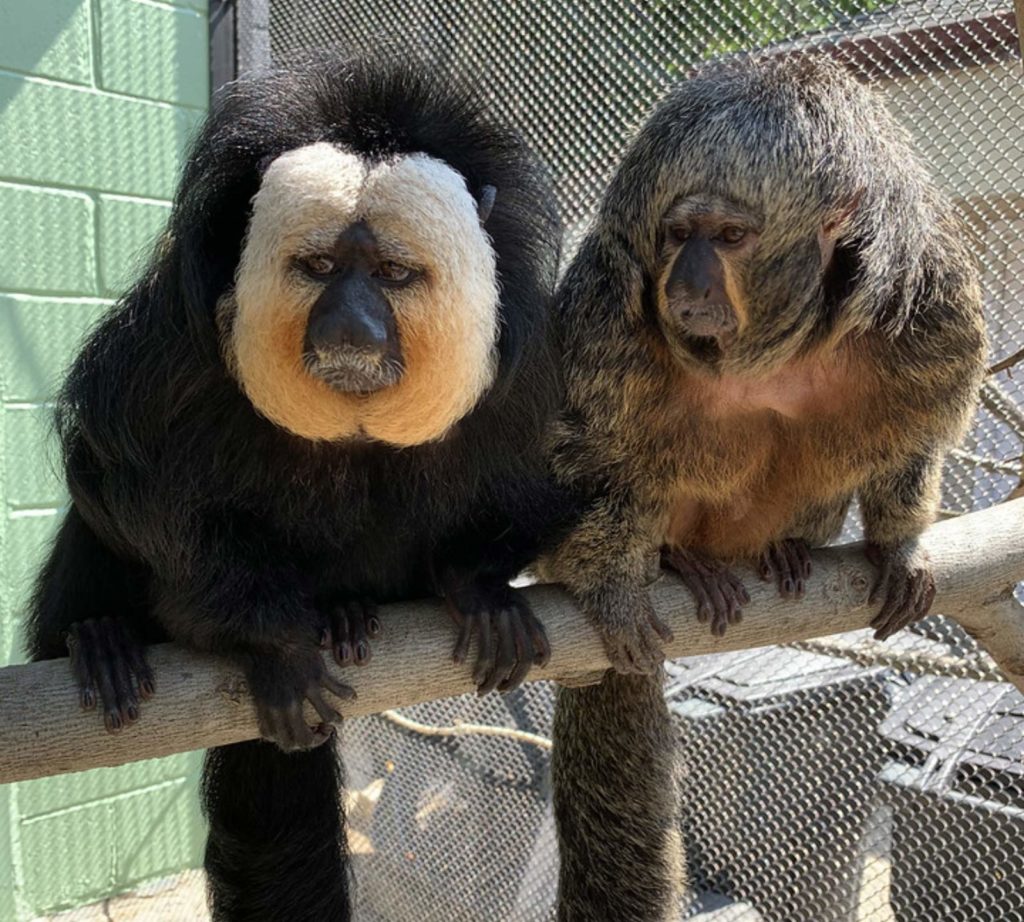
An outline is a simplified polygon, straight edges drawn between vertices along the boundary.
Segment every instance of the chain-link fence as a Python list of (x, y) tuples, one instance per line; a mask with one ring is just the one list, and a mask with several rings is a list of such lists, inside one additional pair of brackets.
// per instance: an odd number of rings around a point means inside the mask
[[(684, 660), (671, 664), (667, 690), (688, 767), (684, 829), (693, 887), (685, 914), (702, 919), (786, 922), (1024, 922), (1024, 697), (1005, 684), (970, 639), (953, 623), (937, 617), (881, 647), (861, 632), (811, 644)], [(835, 54), (885, 97), (964, 216), (982, 265), (995, 362), (1024, 346), (1024, 81), (1010, 0), (941, 0), (885, 5), (869, 0), (647, 0), (517, 0), (248, 0), (238, 8), (237, 58), (243, 74), (298, 50), (332, 44), (365, 49), (383, 40), (415, 41), (472, 73), (497, 110), (521, 126), (554, 169), (572, 250), (631, 131), (663, 90), (704, 59), (742, 52)], [(350, 722), (343, 737), (350, 782), (350, 833), (357, 874), (357, 918), (363, 922), (538, 922), (552, 918), (557, 859), (550, 804), (549, 751), (533, 737), (426, 735), (385, 715)], [(1006, 371), (990, 377), (971, 437), (947, 464), (942, 514), (954, 515), (1002, 501), (1021, 484), (1024, 441), (1024, 365), (1016, 380)], [(436, 727), (464, 722), (549, 735), (554, 694), (544, 683), (505, 696), (465, 697), (408, 708), (404, 717)]]
[[(938, 618), (889, 644), (884, 665), (863, 633), (800, 649), (775, 648), (675, 662), (666, 693), (678, 724), (688, 769), (685, 834), (695, 892), (688, 913), (722, 920), (968, 922), (1024, 920), (1024, 699), (996, 676), (970, 640), (952, 623)], [(469, 70), (497, 110), (521, 127), (555, 170), (572, 248), (632, 130), (665, 87), (711, 56), (753, 51), (799, 54), (821, 49), (838, 56), (882, 93), (964, 215), (983, 266), (995, 361), (1024, 345), (1024, 85), (1012, 10), (1007, 1), (879, 3), (868, 0), (703, 0), (697, 2), (422, 0), (327, 2), (321, 0), (271, 0), (242, 14), (238, 56), (243, 71), (303, 48), (337, 43), (366, 48), (397, 35)], [(344, 738), (353, 789), (352, 836), (357, 858), (359, 919), (371, 922), (551, 919), (557, 863), (545, 748), (515, 739), (425, 736), (378, 717), (352, 722)], [(943, 513), (952, 515), (1001, 501), (1021, 483), (1024, 422), (1023, 373), (992, 377), (970, 439), (947, 465)], [(509, 696), (434, 702), (405, 712), (431, 726), (470, 721), (548, 734), (553, 698), (550, 687), (535, 685)]]

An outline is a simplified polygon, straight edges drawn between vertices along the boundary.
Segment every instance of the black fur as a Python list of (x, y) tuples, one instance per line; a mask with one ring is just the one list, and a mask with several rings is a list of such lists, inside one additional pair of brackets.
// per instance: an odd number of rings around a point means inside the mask
[[(543, 478), (541, 435), (561, 388), (546, 314), (558, 257), (559, 230), (547, 177), (515, 133), (491, 122), (454, 74), (430, 75), (414, 63), (384, 66), (326, 56), (230, 86), (216, 103), (186, 165), (168, 228), (148, 270), (88, 341), (70, 372), (58, 402), (58, 425), (72, 505), (38, 584), (29, 627), (29, 650), (36, 659), (65, 655), (64, 637), (71, 623), (112, 613), (126, 616), (147, 641), (169, 637), (191, 647), (235, 657), (284, 651), (309, 642), (322, 623), (322, 610), (342, 598), (361, 596), (383, 603), (435, 594), (440, 565), (505, 581), (531, 560), (563, 505)], [(337, 143), (373, 158), (414, 151), (433, 155), (461, 173), (475, 196), (492, 184), (498, 193), (485, 227), (496, 251), (501, 290), (500, 368), (495, 386), (444, 440), (400, 451), (377, 443), (313, 443), (291, 435), (256, 413), (224, 366), (218, 344), (215, 303), (232, 284), (253, 197), (268, 158), (318, 140)], [(339, 788), (341, 768), (332, 745), (290, 755), (263, 741), (217, 749), (208, 756), (203, 795), (211, 826), (206, 859), (216, 919), (346, 921), (350, 916)]]

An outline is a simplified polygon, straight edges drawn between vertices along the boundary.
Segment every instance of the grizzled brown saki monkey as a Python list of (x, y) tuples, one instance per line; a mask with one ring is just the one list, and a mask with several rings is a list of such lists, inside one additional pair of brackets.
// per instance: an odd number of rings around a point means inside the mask
[(557, 475), (589, 504), (583, 523), (546, 563), (546, 572), (570, 586), (602, 637), (614, 668), (599, 686), (559, 691), (555, 726), (554, 785), (562, 855), (561, 920), (650, 920), (674, 918), (683, 884), (671, 725), (662, 697), (661, 644), (670, 635), (653, 611), (645, 584), (657, 575), (659, 558), (681, 575), (716, 634), (738, 619), (749, 596), (729, 565), (748, 560), (789, 599), (801, 598), (811, 568), (807, 550), (837, 537), (852, 498), (858, 498), (871, 559), (878, 564), (876, 635), (884, 638), (927, 613), (935, 590), (927, 559), (916, 540), (936, 511), (943, 453), (959, 441), (972, 415), (986, 348), (980, 293), (964, 232), (899, 129), (875, 96), (825, 59), (731, 63), (708, 67), (664, 97), (629, 148), (604, 197), (597, 220), (568, 271), (557, 299), (565, 337), (568, 398), (554, 453)]
[[(160, 690), (143, 659), (140, 642), (168, 639), (228, 657), (245, 670), (265, 740), (213, 749), (207, 756), (203, 793), (210, 829), (205, 861), (215, 919), (342, 922), (351, 918), (340, 792), (341, 768), (329, 727), (339, 720), (335, 702), (353, 693), (325, 671), (321, 646), (329, 644), (341, 665), (365, 663), (380, 622), (377, 604), (437, 594), (463, 628), (455, 656), (462, 659), (477, 634), (475, 678), (481, 690), (512, 687), (549, 655), (544, 631), (508, 580), (532, 560), (562, 507), (546, 479), (541, 437), (560, 394), (548, 317), (560, 237), (547, 176), (514, 131), (492, 121), (456, 79), (412, 63), (396, 66), (323, 58), (235, 84), (217, 102), (191, 153), (165, 234), (148, 270), (83, 347), (60, 397), (58, 422), (72, 504), (38, 584), (28, 638), (35, 658), (60, 657), (68, 637), (84, 706), (100, 705), (111, 730), (138, 718), (140, 699)], [(307, 701), (321, 720), (310, 728), (302, 715)]]

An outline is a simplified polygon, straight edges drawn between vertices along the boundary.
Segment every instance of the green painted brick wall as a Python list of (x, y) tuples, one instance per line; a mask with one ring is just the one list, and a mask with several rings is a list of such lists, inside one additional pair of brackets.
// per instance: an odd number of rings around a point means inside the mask
[[(51, 432), (51, 401), (63, 373), (83, 337), (135, 275), (164, 224), (183, 155), (209, 98), (207, 0), (2, 0), (0, 14), (0, 663), (18, 662), (24, 655), (21, 630), (33, 576), (60, 520), (65, 502)], [(0, 922), (20, 922), (99, 899), (198, 863), (204, 833), (196, 799), (197, 755), (189, 755), (0, 788)]]

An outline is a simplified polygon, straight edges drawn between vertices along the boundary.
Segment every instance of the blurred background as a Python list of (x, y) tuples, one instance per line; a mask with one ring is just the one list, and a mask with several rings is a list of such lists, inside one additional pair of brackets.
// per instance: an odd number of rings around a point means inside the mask
[[(329, 45), (371, 49), (382, 37), (415, 42), (470, 72), (495, 109), (521, 125), (556, 172), (570, 253), (627, 138), (661, 90), (704, 59), (745, 52), (834, 54), (885, 97), (962, 213), (982, 267), (995, 362), (1024, 347), (1024, 78), (1011, 0), (928, 0), (891, 4), (862, 0), (594, 0), (372, 0), (3, 0), (0, 17), (0, 663), (22, 661), (21, 620), (31, 579), (65, 503), (48, 434), (51, 395), (82, 337), (133, 276), (163, 225), (188, 142), (218, 85), (305, 49)], [(952, 622), (936, 617), (882, 647), (860, 632), (808, 644), (677, 661), (667, 690), (688, 767), (684, 829), (694, 887), (681, 913), (710, 922), (947, 922), (1024, 922), (1024, 697), (1000, 681), (989, 660)], [(351, 721), (342, 736), (350, 772), (351, 845), (356, 854), (358, 919), (366, 922), (552, 920), (556, 861), (546, 748), (527, 742), (483, 736), (428, 736), (381, 716)], [(204, 920), (201, 864), (204, 831), (195, 796), (200, 753), (0, 788), (0, 920)], [(971, 437), (946, 463), (942, 515), (954, 516), (1004, 500), (1022, 487), (1024, 363), (989, 377)], [(405, 716), (436, 727), (466, 721), (549, 735), (553, 691), (546, 683), (502, 697), (452, 699), (409, 708)], [(843, 540), (858, 537), (852, 518)]]

